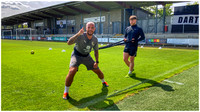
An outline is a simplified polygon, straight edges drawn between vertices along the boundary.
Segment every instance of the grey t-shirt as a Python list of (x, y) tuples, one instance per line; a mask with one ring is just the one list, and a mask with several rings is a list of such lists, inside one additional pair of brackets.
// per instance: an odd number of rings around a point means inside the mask
[(98, 41), (96, 37), (96, 36), (93, 35), (91, 39), (92, 40), (89, 40), (85, 32), (83, 35), (81, 35), (78, 37), (77, 38), (75, 41), (76, 45), (75, 43), (75, 49), (82, 54), (85, 55), (89, 54), (91, 51), (93, 47), (94, 50), (98, 50)]

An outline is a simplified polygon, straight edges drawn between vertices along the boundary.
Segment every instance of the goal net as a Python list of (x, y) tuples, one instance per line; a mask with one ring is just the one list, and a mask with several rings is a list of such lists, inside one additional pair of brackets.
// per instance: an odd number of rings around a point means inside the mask
[(35, 39), (33, 36), (36, 34), (36, 29), (28, 28), (17, 28), (15, 34), (16, 32), (16, 40), (31, 40), (31, 41)]
[(13, 37), (12, 30), (1, 30), (1, 39), (13, 39)]

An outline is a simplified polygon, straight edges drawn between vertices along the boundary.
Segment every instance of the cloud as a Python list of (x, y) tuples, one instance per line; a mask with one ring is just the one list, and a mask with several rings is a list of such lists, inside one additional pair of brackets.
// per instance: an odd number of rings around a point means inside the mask
[(20, 10), (20, 8), (14, 5), (7, 4), (3, 4), (2, 3), (1, 8), (9, 8), (15, 10)]

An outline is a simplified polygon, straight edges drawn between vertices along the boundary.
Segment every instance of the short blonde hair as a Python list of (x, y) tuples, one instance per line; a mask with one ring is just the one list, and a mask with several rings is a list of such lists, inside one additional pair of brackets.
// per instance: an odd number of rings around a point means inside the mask
[(137, 16), (135, 15), (131, 15), (129, 18), (129, 20), (136, 19), (137, 19)]

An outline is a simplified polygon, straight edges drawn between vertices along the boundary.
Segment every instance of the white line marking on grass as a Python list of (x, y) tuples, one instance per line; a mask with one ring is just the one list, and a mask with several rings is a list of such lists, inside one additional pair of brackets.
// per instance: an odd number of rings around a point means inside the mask
[[(191, 51), (191, 49), (184, 49), (172, 48), (163, 48), (163, 50), (172, 50), (185, 51)], [(159, 49), (156, 47), (146, 47), (144, 48), (139, 48), (142, 49)]]
[(147, 81), (152, 80), (156, 78), (160, 77), (164, 75), (172, 72), (179, 69), (194, 63), (199, 61), (200, 60), (197, 60), (190, 62), (186, 64), (175, 68), (165, 72), (161, 74), (157, 75), (153, 77), (151, 77), (151, 79), (144, 80), (141, 82), (127, 87), (121, 90), (117, 91), (111, 93), (106, 96), (106, 95), (101, 96), (92, 100), (82, 104), (83, 105), (79, 105), (71, 108), (69, 109), (72, 110), (76, 108), (84, 108), (92, 105), (104, 100), (105, 99), (116, 95), (121, 92), (132, 88), (144, 83), (149, 82)]
[(172, 81), (168, 80), (164, 80), (165, 82), (178, 84), (179, 85), (185, 85), (183, 83)]
[[(150, 78), (152, 79), (148, 79), (141, 82), (135, 85), (132, 85), (124, 89), (113, 93), (114, 94), (119, 93), (120, 92), (134, 87), (147, 82), (150, 80), (152, 80), (156, 78), (160, 77), (164, 75), (172, 72), (179, 69), (194, 63), (200, 60), (196, 60), (191, 62), (190, 62), (186, 64), (175, 68), (165, 72), (159, 75), (157, 75), (153, 77)], [(112, 94), (110, 95), (107, 96), (109, 97), (110, 96), (114, 96)]]

